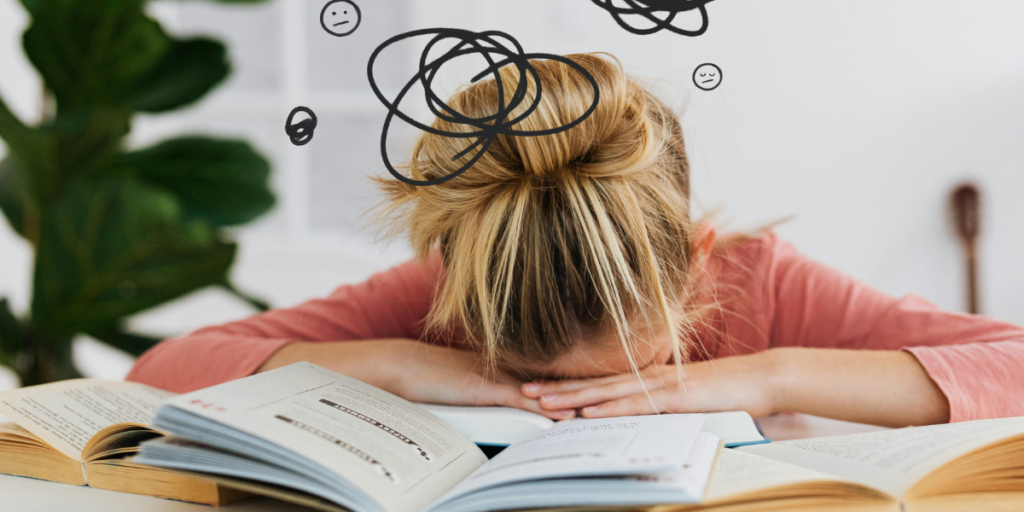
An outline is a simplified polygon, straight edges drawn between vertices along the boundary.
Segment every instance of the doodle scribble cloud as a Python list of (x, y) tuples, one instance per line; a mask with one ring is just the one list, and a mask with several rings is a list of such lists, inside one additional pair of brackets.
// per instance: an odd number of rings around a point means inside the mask
[[(383, 161), (388, 170), (396, 179), (412, 185), (425, 186), (440, 184), (456, 177), (472, 166), (483, 156), (497, 136), (543, 136), (563, 132), (579, 124), (592, 114), (598, 105), (600, 93), (596, 79), (578, 63), (563, 56), (541, 53), (525, 53), (519, 42), (510, 35), (499, 31), (476, 32), (458, 29), (434, 28), (413, 31), (397, 35), (385, 41), (370, 56), (367, 72), (371, 87), (378, 98), (388, 109), (381, 136), (381, 152)], [(475, 151), (468, 162), (452, 173), (431, 180), (416, 180), (403, 175), (395, 169), (388, 156), (386, 145), (389, 129), (395, 116), (422, 131), (443, 137), (467, 139), (467, 147), (451, 157), (452, 162)], [(538, 106), (543, 95), (539, 76), (530, 63), (531, 59), (555, 60), (569, 66), (586, 78), (592, 85), (594, 93), (592, 103), (588, 110), (571, 122), (551, 129), (528, 131), (515, 129), (514, 126), (530, 116)], [(439, 70), (454, 59), (465, 55), (478, 55), (487, 61), (487, 67), (471, 79), (474, 83), (489, 75), (496, 81), (496, 112), (482, 117), (471, 117), (453, 109), (435, 93), (432, 83)], [(374, 77), (374, 65), (379, 55), (392, 44), (419, 36), (431, 36), (419, 59), (419, 70), (400, 91), (392, 101), (383, 94)], [(467, 132), (443, 131), (418, 121), (402, 111), (401, 104), (413, 86), (418, 83), (422, 85), (428, 108), (436, 117), (457, 125), (470, 126), (471, 130)], [(519, 79), (511, 95), (506, 95), (499, 70), (509, 65), (517, 67)], [(536, 90), (531, 104), (520, 114), (512, 117), (512, 113), (526, 101), (529, 82), (528, 75), (532, 75)], [(431, 52), (441, 42), (452, 42), (451, 48), (432, 59)]]
[[(307, 107), (299, 106), (292, 110), (286, 120), (285, 127), (285, 131), (293, 144), (297, 146), (301, 146), (308, 143), (312, 140), (317, 123), (317, 118), (314, 112)], [(297, 122), (295, 122), (296, 117), (303, 112), (307, 117), (301, 119)]]
[[(647, 35), (666, 30), (685, 36), (695, 37), (704, 34), (708, 27), (708, 14), (706, 8), (706, 4), (714, 0), (590, 0), (595, 4), (609, 12), (620, 26), (631, 33), (642, 35)], [(700, 28), (693, 30), (684, 29), (673, 24), (678, 14), (694, 10), (698, 10), (702, 20)], [(639, 21), (646, 18), (654, 26), (636, 26), (630, 21)], [(649, 24), (643, 21), (643, 25)]]

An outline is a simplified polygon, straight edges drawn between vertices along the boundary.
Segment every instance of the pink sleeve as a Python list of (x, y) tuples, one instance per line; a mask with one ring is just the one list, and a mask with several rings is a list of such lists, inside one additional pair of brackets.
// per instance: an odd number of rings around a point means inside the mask
[(950, 401), (951, 422), (1024, 415), (1024, 328), (981, 316), (945, 311), (914, 294), (895, 299), (844, 274), (801, 255), (789, 244), (771, 234), (765, 237), (761, 258), (767, 278), (764, 287), (768, 309), (775, 312), (771, 317), (770, 336), (772, 346), (828, 347), (854, 349), (896, 350), (901, 349), (913, 354)]
[(422, 323), (428, 312), (434, 288), (441, 271), (440, 256), (436, 253), (424, 264), (414, 260), (376, 274), (361, 284), (341, 286), (327, 298), (311, 300), (293, 308), (273, 310), (244, 320), (199, 330), (183, 337), (162, 342), (147, 352), (138, 360), (126, 379), (182, 393), (250, 375), (281, 347), (294, 341), (333, 341), (398, 338), (419, 339), (423, 333)]

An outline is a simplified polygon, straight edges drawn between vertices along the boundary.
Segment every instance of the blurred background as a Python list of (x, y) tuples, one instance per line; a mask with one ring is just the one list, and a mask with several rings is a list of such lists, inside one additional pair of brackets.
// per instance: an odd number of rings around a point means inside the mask
[[(947, 309), (966, 309), (965, 258), (950, 215), (950, 191), (963, 180), (976, 183), (981, 190), (980, 301), (983, 314), (1024, 325), (1024, 81), (1024, 3), (1014, 0), (964, 2), (913, 0), (844, 2), (719, 0), (708, 4), (710, 29), (695, 39), (669, 33), (641, 36), (627, 33), (589, 0), (358, 0), (363, 23), (350, 37), (333, 37), (320, 27), (319, 16), (326, 0), (275, 0), (249, 6), (196, 1), (152, 1), (146, 9), (172, 36), (211, 36), (226, 43), (234, 71), (225, 83), (192, 107), (160, 115), (136, 114), (127, 144), (134, 149), (180, 134), (201, 133), (245, 139), (270, 162), (276, 207), (256, 221), (230, 230), (240, 246), (231, 274), (237, 287), (280, 308), (328, 293), (340, 284), (359, 281), (410, 256), (404, 243), (382, 244), (360, 214), (377, 200), (367, 176), (386, 174), (377, 149), (385, 111), (367, 86), (366, 62), (373, 49), (388, 37), (407, 30), (439, 26), (504, 30), (514, 35), (529, 52), (564, 53), (606, 51), (618, 57), (629, 72), (643, 79), (682, 115), (693, 172), (693, 196), (699, 211), (717, 211), (720, 229), (745, 229), (793, 216), (776, 230), (805, 253), (893, 295), (917, 294)], [(22, 50), (21, 37), (31, 19), (17, 0), (0, 0), (0, 95), (25, 123), (37, 124), (45, 109), (40, 78)], [(220, 288), (206, 288), (129, 318), (130, 329), (162, 337), (251, 315), (255, 311)], [(31, 299), (33, 248), (0, 221), (0, 297), (8, 297), (15, 315), (25, 315)], [(75, 365), (87, 377), (122, 378), (132, 364), (132, 355), (79, 335), (73, 342)], [(289, 111), (300, 104), (312, 108), (320, 121), (311, 144), (292, 146), (282, 128)], [(396, 54), (377, 78), (394, 91), (414, 74), (414, 52)], [(694, 69), (707, 61), (723, 69), (723, 85), (712, 91), (698, 90), (690, 79)], [(0, 390), (16, 385), (16, 375), (0, 368)]]

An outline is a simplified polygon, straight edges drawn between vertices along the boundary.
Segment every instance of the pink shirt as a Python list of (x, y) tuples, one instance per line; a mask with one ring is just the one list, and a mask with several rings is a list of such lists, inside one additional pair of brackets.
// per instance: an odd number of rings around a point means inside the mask
[[(707, 327), (696, 336), (703, 346), (690, 354), (691, 361), (747, 354), (775, 347), (793, 346), (826, 348), (904, 350), (913, 354), (950, 401), (951, 422), (1024, 415), (1024, 328), (980, 316), (944, 311), (914, 294), (898, 300), (797, 253), (793, 246), (770, 233), (731, 248), (727, 257), (717, 253), (708, 259), (708, 275), (723, 307), (706, 320)], [(435, 286), (443, 273), (437, 253), (426, 263), (411, 261), (374, 275), (361, 284), (341, 286), (327, 298), (312, 300), (292, 308), (274, 310), (238, 322), (202, 329), (181, 338), (164, 341), (140, 357), (127, 379), (178, 392), (186, 392), (250, 375), (278, 349), (294, 341), (332, 341), (397, 338), (419, 339), (432, 344), (456, 340), (423, 340), (423, 325)]]

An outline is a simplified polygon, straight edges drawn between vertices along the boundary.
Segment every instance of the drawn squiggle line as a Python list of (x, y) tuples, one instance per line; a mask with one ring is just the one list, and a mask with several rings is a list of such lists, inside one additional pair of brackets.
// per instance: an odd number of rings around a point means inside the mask
[[(474, 164), (482, 157), (498, 135), (525, 136), (551, 135), (565, 131), (579, 124), (592, 114), (598, 105), (600, 92), (596, 79), (578, 63), (563, 56), (543, 53), (525, 53), (518, 41), (509, 34), (498, 31), (477, 32), (448, 28), (434, 28), (417, 30), (397, 35), (387, 40), (374, 50), (368, 62), (367, 73), (371, 87), (378, 98), (388, 109), (381, 136), (381, 155), (387, 170), (398, 180), (416, 186), (436, 185), (457, 177)], [(391, 163), (387, 153), (386, 142), (391, 124), (395, 116), (422, 131), (443, 137), (475, 139), (470, 145), (450, 159), (454, 161), (476, 150), (475, 154), (467, 163), (448, 175), (429, 180), (416, 180), (402, 175)], [(554, 60), (572, 67), (590, 82), (595, 93), (591, 107), (576, 119), (564, 125), (544, 130), (518, 130), (511, 128), (533, 113), (541, 101), (542, 89), (537, 71), (530, 64), (529, 59)], [(470, 117), (453, 109), (433, 91), (432, 82), (442, 66), (455, 58), (474, 54), (482, 56), (489, 65), (472, 79), (473, 84), (490, 74), (497, 83), (497, 112), (483, 117)], [(392, 101), (381, 92), (374, 77), (374, 65), (381, 52), (392, 44), (419, 36), (433, 36), (421, 54), (418, 72), (401, 90)], [(471, 126), (475, 130), (468, 132), (457, 132), (440, 130), (417, 121), (402, 111), (399, 105), (416, 82), (422, 85), (428, 107), (435, 116), (454, 124)], [(506, 98), (499, 69), (513, 64), (518, 69), (519, 79), (513, 94)], [(529, 107), (521, 114), (510, 118), (512, 112), (525, 101), (528, 90), (528, 74), (533, 76), (537, 91)], [(457, 43), (441, 56), (430, 60), (430, 52), (439, 42), (455, 39)]]
[[(620, 26), (633, 34), (646, 35), (666, 30), (685, 36), (694, 37), (701, 35), (706, 32), (709, 23), (706, 4), (714, 0), (591, 0), (596, 5), (609, 12)], [(672, 25), (675, 18), (680, 12), (687, 12), (693, 10), (699, 10), (703, 22), (698, 30), (687, 30)], [(654, 23), (654, 27), (642, 28), (636, 27), (627, 22), (623, 16), (637, 16), (641, 16)], [(626, 7), (615, 6), (614, 1), (625, 3)]]
[[(285, 130), (292, 143), (297, 146), (301, 146), (309, 143), (312, 139), (318, 122), (315, 113), (307, 107), (303, 106), (299, 106), (292, 110), (286, 120)], [(292, 123), (298, 113), (304, 113), (310, 117), (301, 120), (297, 123)]]

